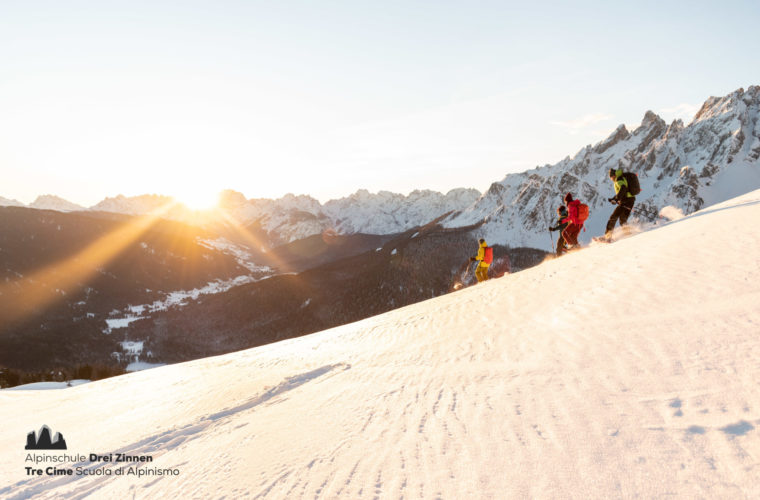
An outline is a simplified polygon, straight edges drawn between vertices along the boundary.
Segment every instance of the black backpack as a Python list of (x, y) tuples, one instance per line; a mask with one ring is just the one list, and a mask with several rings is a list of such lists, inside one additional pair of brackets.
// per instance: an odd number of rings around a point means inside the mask
[(622, 176), (626, 180), (628, 188), (629, 193), (634, 196), (638, 195), (641, 191), (640, 183), (639, 182), (638, 175), (634, 173), (630, 172), (624, 172)]

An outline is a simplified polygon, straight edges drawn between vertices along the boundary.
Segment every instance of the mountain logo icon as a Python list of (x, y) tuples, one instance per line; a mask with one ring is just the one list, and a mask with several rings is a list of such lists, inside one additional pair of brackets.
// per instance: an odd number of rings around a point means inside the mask
[(54, 437), (51, 438), (51, 430), (47, 425), (43, 425), (38, 434), (33, 431), (29, 432), (27, 436), (26, 450), (66, 450), (67, 446), (62, 434), (57, 432)]

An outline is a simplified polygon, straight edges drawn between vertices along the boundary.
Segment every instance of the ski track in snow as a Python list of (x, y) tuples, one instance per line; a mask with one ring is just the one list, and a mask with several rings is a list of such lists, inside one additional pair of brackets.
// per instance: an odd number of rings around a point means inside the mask
[[(250, 350), (82, 385), (62, 392), (0, 392), (0, 416), (7, 424), (0, 437), (3, 450), (17, 450), (0, 456), (0, 496), (11, 498), (127, 498), (386, 498), (603, 498), (658, 497), (751, 498), (760, 496), (760, 328), (760, 261), (746, 252), (760, 244), (760, 232), (745, 222), (760, 218), (760, 190), (744, 197), (609, 245), (594, 246), (531, 269), (335, 329)], [(22, 442), (27, 431), (44, 423), (64, 434), (72, 453), (112, 452), (155, 455), (151, 467), (180, 467), (180, 477), (23, 478)], [(19, 422), (16, 414), (35, 415)]]

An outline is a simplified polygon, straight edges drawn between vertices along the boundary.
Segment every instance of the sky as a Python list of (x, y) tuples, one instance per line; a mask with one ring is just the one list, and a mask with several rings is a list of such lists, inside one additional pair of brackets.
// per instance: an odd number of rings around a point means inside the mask
[(688, 123), (705, 99), (760, 83), (759, 2), (749, 1), (535, 2), (487, 1), (192, 1), (0, 1), (0, 196), (30, 203), (40, 194), (54, 194), (88, 207), (110, 195), (169, 194), (198, 207), (210, 202), (221, 189), (235, 189), (250, 198), (276, 198), (288, 193), (311, 195), (323, 202), (362, 190), (408, 193), (415, 189), (486, 188), (508, 174), (555, 162), (607, 137), (621, 122), (633, 129), (650, 109), (669, 121), (678, 117)]

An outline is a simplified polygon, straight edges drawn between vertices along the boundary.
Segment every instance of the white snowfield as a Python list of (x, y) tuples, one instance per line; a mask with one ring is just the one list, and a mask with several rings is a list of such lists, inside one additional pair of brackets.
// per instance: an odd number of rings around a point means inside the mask
[[(0, 391), (0, 498), (242, 498), (496, 498), (759, 498), (760, 494), (760, 234), (760, 190), (651, 230), (609, 245), (598, 245), (522, 272), (356, 323), (300, 338), (228, 355), (164, 367), (58, 391)], [(179, 476), (25, 476), (25, 435), (44, 425), (65, 436), (69, 453), (151, 455), (153, 463), (126, 464), (143, 470), (174, 469)], [(82, 467), (114, 470), (123, 464), (85, 461)]]

